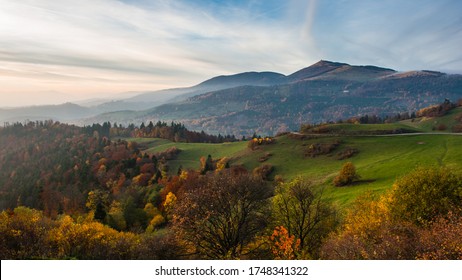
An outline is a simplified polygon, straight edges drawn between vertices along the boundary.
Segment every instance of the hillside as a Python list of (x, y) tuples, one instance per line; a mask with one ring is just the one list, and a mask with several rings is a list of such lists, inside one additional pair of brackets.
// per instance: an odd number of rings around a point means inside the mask
[[(406, 112), (412, 112), (447, 99), (455, 102), (462, 97), (462, 76), (428, 71), (417, 71), (402, 73), (389, 69), (372, 66), (353, 66), (342, 63), (322, 61), (287, 76), (272, 73), (269, 77), (273, 77), (272, 85), (268, 79), (263, 79), (267, 84), (242, 85), (195, 95), (186, 99), (161, 105), (151, 109), (122, 115), (118, 112), (88, 119), (84, 122), (89, 123), (110, 119), (112, 122), (127, 123), (127, 117), (133, 122), (165, 120), (183, 122), (189, 129), (217, 134), (251, 135), (255, 132), (259, 134), (274, 135), (279, 131), (297, 130), (302, 123), (318, 123), (346, 119), (353, 116), (372, 115), (386, 116)], [(217, 82), (225, 86), (224, 77), (211, 79), (208, 83)], [(237, 79), (238, 75), (233, 78), (245, 82), (247, 79)], [(254, 82), (259, 81), (258, 77)]]
[(374, 66), (355, 66), (344, 63), (321, 60), (317, 63), (288, 75), (272, 72), (247, 72), (230, 75), (217, 76), (191, 87), (168, 89), (149, 92), (142, 92), (132, 97), (105, 102), (89, 103), (85, 106), (68, 103), (60, 105), (4, 109), (0, 109), (0, 121), (7, 122), (50, 119), (81, 125), (108, 122), (127, 125), (133, 123), (165, 121), (183, 122), (189, 129), (214, 134), (233, 134), (238, 137), (251, 135), (255, 132), (259, 134), (274, 135), (281, 131), (296, 130), (304, 123), (319, 123), (366, 115), (390, 116), (399, 113), (416, 111), (429, 105), (439, 103), (446, 99), (457, 102), (462, 96), (462, 76), (430, 71), (421, 71), (399, 72), (391, 69)]
[[(294, 229), (278, 217), (284, 217), (283, 199), (308, 204), (321, 218), (313, 229), (316, 234), (308, 236), (306, 247), (310, 255), (299, 258), (339, 258), (331, 246), (349, 239), (337, 239), (332, 234), (341, 234), (346, 227), (359, 231), (360, 237), (369, 232), (356, 225), (353, 211), (360, 211), (361, 217), (381, 218), (382, 212), (375, 212), (376, 206), (397, 211), (394, 204), (380, 202), (390, 196), (411, 207), (411, 214), (425, 212), (425, 227), (419, 226), (420, 218), (410, 225), (405, 216), (392, 225), (379, 223), (392, 238), (399, 241), (409, 236), (407, 232), (419, 237), (435, 229), (437, 238), (447, 238), (438, 231), (443, 226), (460, 230), (460, 222), (433, 220), (449, 212), (448, 220), (460, 202), (460, 179), (462, 134), (443, 132), (427, 132), (381, 135), (376, 132), (406, 128), (424, 132), (428, 121), (453, 127), (461, 123), (461, 108), (456, 108), (439, 117), (413, 119), (414, 128), (404, 122), (385, 124), (360, 124), (352, 123), (330, 124), (333, 134), (289, 133), (273, 138), (266, 137), (230, 143), (185, 143), (191, 140), (183, 125), (162, 123), (137, 127), (113, 127), (108, 123), (83, 128), (51, 121), (10, 124), (0, 128), (0, 232), (0, 252), (3, 259), (43, 258), (62, 259), (119, 259), (226, 258), (226, 253), (215, 250), (215, 240), (223, 235), (215, 235), (217, 218), (230, 235), (246, 233), (246, 228), (227, 226), (244, 223), (254, 226), (258, 233), (249, 234), (249, 247), (260, 239), (271, 240), (269, 234), (285, 234), (282, 227)], [(333, 185), (334, 179), (348, 161), (361, 177), (348, 185), (339, 188)], [(429, 246), (423, 249), (405, 248), (406, 255), (394, 254), (392, 258), (420, 258), (424, 253), (446, 247), (419, 239), (412, 244)], [(196, 234), (213, 234), (212, 246), (195, 253), (182, 240), (196, 241)], [(264, 245), (263, 249), (254, 251), (245, 259), (278, 258), (278, 252)], [(191, 133), (206, 142), (215, 139), (202, 133)], [(368, 238), (389, 240), (379, 232), (374, 231)], [(358, 223), (367, 227), (378, 224), (368, 218)], [(386, 192), (395, 184), (403, 186), (401, 192)], [(120, 139), (127, 131), (139, 137)], [(382, 254), (359, 258), (387, 258), (388, 254)], [(354, 243), (351, 250), (362, 252), (361, 245)], [(460, 258), (449, 253), (436, 258)], [(417, 188), (417, 192), (407, 195), (407, 188)], [(450, 241), (461, 242), (457, 232)], [(388, 226), (393, 230), (398, 226), (406, 232), (388, 230)], [(170, 139), (142, 138), (138, 136), (161, 137)], [(420, 112), (429, 114), (436, 106)], [(341, 258), (358, 258), (353, 255), (342, 255)], [(209, 230), (199, 230), (209, 225), (213, 227)], [(292, 217), (300, 222), (296, 212)], [(310, 213), (307, 219), (314, 221)], [(420, 165), (427, 169), (416, 169)]]
[(341, 80), (364, 81), (384, 77), (396, 73), (395, 70), (373, 66), (352, 66), (345, 63), (333, 62), (322, 60), (306, 68), (300, 70), (286, 77), (286, 82), (297, 82), (305, 80), (322, 79), (326, 80), (333, 79)]
[[(298, 176), (304, 176), (312, 179), (326, 188), (326, 193), (331, 200), (344, 207), (353, 201), (357, 196), (366, 191), (382, 192), (390, 188), (396, 179), (406, 174), (418, 166), (445, 166), (451, 168), (460, 168), (460, 159), (462, 152), (459, 148), (462, 143), (462, 135), (443, 134), (435, 132), (425, 132), (425, 126), (419, 126), (416, 120), (414, 130), (422, 132), (413, 134), (369, 135), (385, 129), (413, 129), (404, 122), (381, 125), (354, 125), (342, 124), (343, 129), (337, 131), (337, 135), (317, 135), (289, 134), (275, 138), (274, 144), (258, 146), (255, 150), (248, 149), (246, 142), (241, 142), (218, 144), (200, 144), (176, 143), (165, 140), (132, 138), (127, 140), (143, 143), (146, 152), (153, 154), (175, 147), (181, 150), (177, 158), (168, 162), (172, 174), (176, 172), (178, 168), (199, 170), (200, 165), (199, 158), (211, 155), (214, 160), (226, 157), (231, 158), (230, 165), (242, 165), (251, 170), (266, 164), (273, 166), (274, 170), (269, 177), (273, 178), (278, 174), (285, 180), (290, 180)], [(332, 187), (332, 180), (345, 161), (352, 161), (356, 166), (362, 180), (353, 186), (346, 188)], [(442, 124), (462, 112), (459, 107), (446, 116), (432, 120)], [(334, 147), (330, 152), (316, 154), (309, 152), (312, 145), (317, 146)], [(354, 151), (350, 157), (347, 151)], [(345, 159), (338, 159), (345, 155)], [(338, 133), (347, 134), (342, 136)]]
[[(390, 188), (396, 179), (406, 174), (419, 165), (432, 166), (445, 166), (455, 168), (460, 168), (460, 159), (462, 152), (459, 148), (462, 144), (462, 136), (456, 135), (396, 135), (388, 137), (370, 136), (354, 136), (340, 137), (330, 136), (301, 140), (285, 136), (276, 138), (275, 144), (262, 146), (252, 152), (244, 142), (217, 144), (198, 144), (176, 143), (164, 140), (153, 140), (143, 143), (148, 146), (147, 153), (154, 153), (162, 151), (175, 146), (182, 151), (175, 160), (169, 161), (170, 170), (174, 174), (180, 166), (184, 169), (200, 169), (199, 157), (210, 155), (215, 159), (230, 157), (232, 165), (242, 165), (249, 169), (253, 169), (264, 164), (269, 164), (273, 166), (274, 170), (271, 176), (280, 175), (286, 180), (290, 180), (298, 176), (304, 176), (315, 180), (326, 188), (326, 192), (331, 200), (342, 206), (349, 204), (360, 194), (370, 190), (380, 192)], [(356, 165), (358, 173), (362, 176), (362, 182), (347, 188), (332, 187), (332, 180), (346, 161), (351, 161)], [(340, 140), (341, 144), (330, 153), (314, 157), (306, 156), (307, 146), (318, 143), (333, 143)], [(337, 154), (350, 148), (357, 149), (359, 153), (350, 158), (338, 161)], [(260, 162), (267, 154), (271, 154), (265, 162)]]

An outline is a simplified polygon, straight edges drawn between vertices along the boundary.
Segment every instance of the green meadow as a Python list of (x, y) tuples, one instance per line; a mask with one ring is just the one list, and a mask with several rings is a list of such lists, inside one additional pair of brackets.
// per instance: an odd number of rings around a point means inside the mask
[[(169, 161), (170, 171), (174, 175), (180, 166), (184, 169), (198, 169), (200, 165), (199, 161), (200, 157), (211, 155), (213, 159), (227, 157), (231, 159), (231, 165), (242, 165), (250, 170), (264, 164), (271, 164), (274, 168), (271, 178), (279, 174), (285, 180), (290, 180), (298, 176), (307, 177), (324, 190), (324, 197), (343, 207), (349, 204), (359, 195), (367, 191), (380, 193), (392, 187), (394, 181), (399, 177), (404, 175), (418, 166), (444, 166), (457, 170), (462, 168), (462, 135), (447, 135), (421, 134), (419, 135), (361, 136), (312, 136), (302, 140), (286, 135), (275, 138), (275, 142), (271, 144), (258, 146), (253, 150), (247, 147), (247, 142), (240, 142), (217, 144), (187, 143), (177, 143), (161, 139), (142, 139), (136, 138), (128, 139), (144, 145), (145, 152), (152, 153), (160, 152), (174, 146), (182, 151), (176, 159)], [(342, 165), (348, 161), (354, 162), (361, 179), (353, 185), (344, 187), (333, 187), (332, 181), (339, 171)], [(341, 142), (331, 153), (311, 157), (306, 155), (307, 148), (313, 144)], [(337, 154), (346, 149), (355, 149), (359, 152), (350, 158), (339, 160)]]
[[(317, 187), (322, 188), (324, 197), (341, 207), (345, 207), (357, 197), (365, 192), (381, 193), (392, 187), (395, 180), (419, 166), (444, 166), (457, 172), (462, 170), (462, 134), (451, 133), (453, 126), (459, 124), (462, 118), (462, 107), (457, 107), (442, 117), (434, 118), (418, 118), (387, 124), (324, 124), (326, 134), (288, 134), (274, 138), (274, 143), (258, 146), (254, 149), (249, 149), (247, 141), (217, 144), (203, 143), (178, 143), (163, 139), (141, 138), (129, 138), (125, 140), (138, 142), (145, 153), (156, 154), (174, 146), (181, 150), (177, 158), (168, 162), (170, 173), (175, 175), (180, 167), (184, 170), (200, 168), (200, 158), (210, 155), (215, 160), (225, 157), (230, 158), (230, 165), (241, 165), (250, 170), (265, 164), (271, 165), (274, 169), (270, 176), (271, 180), (278, 174), (285, 182), (299, 176), (310, 179)], [(334, 187), (332, 181), (346, 161), (353, 162), (361, 179), (352, 185), (344, 187)], [(313, 146), (328, 146), (335, 143), (335, 148), (328, 152), (314, 156), (306, 152)], [(353, 149), (356, 153), (348, 158), (339, 160), (339, 153)], [(381, 133), (388, 133), (392, 131), (412, 131), (416, 133), (376, 135)], [(443, 123), (445, 129), (434, 130)]]

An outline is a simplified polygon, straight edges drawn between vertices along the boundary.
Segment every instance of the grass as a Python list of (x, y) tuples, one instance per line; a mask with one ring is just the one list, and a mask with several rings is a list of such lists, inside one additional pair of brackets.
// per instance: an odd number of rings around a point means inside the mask
[[(300, 139), (286, 135), (277, 137), (275, 143), (268, 145), (263, 145), (254, 150), (249, 149), (246, 142), (239, 142), (218, 144), (176, 143), (162, 139), (130, 138), (125, 140), (138, 142), (149, 153), (157, 153), (174, 146), (182, 150), (177, 159), (169, 162), (171, 174), (175, 174), (180, 166), (184, 169), (200, 169), (199, 159), (203, 156), (211, 155), (214, 160), (224, 157), (231, 157), (231, 165), (242, 165), (250, 171), (263, 164), (270, 164), (275, 168), (271, 176), (281, 175), (284, 180), (288, 181), (298, 176), (306, 177), (323, 189), (325, 198), (335, 203), (341, 208), (345, 208), (357, 197), (367, 191), (382, 193), (391, 188), (395, 180), (419, 166), (443, 166), (457, 170), (462, 170), (462, 135), (440, 134), (431, 134), (437, 125), (444, 124), (447, 128), (444, 132), (451, 132), (452, 126), (458, 123), (456, 119), (462, 115), (462, 107), (451, 110), (446, 116), (435, 118), (419, 118), (388, 124), (331, 124), (327, 125), (329, 133)], [(358, 182), (348, 187), (334, 187), (332, 181), (346, 161), (352, 161), (362, 179)], [(339, 141), (341, 143), (335, 150), (328, 154), (318, 156), (313, 158), (305, 156), (305, 152), (310, 145), (317, 143), (333, 143)], [(380, 132), (398, 130), (396, 129), (413, 130), (424, 134), (408, 135), (372, 135)], [(358, 149), (359, 153), (348, 159), (338, 161), (336, 154), (348, 148)], [(267, 159), (263, 162), (259, 160), (263, 158)]]
[[(367, 191), (381, 193), (390, 188), (398, 177), (402, 176), (420, 165), (446, 166), (452, 168), (461, 168), (462, 148), (462, 136), (454, 135), (424, 135), (364, 136), (326, 136), (304, 140), (293, 139), (287, 136), (278, 137), (274, 144), (260, 146), (255, 150), (250, 150), (245, 142), (241, 142), (218, 144), (174, 143), (167, 140), (157, 139), (133, 139), (148, 146), (147, 152), (154, 153), (162, 151), (174, 146), (182, 150), (177, 159), (169, 162), (171, 174), (175, 173), (180, 165), (185, 169), (199, 169), (199, 158), (210, 154), (215, 160), (225, 156), (232, 158), (231, 165), (241, 164), (250, 170), (262, 164), (270, 164), (274, 166), (273, 176), (280, 175), (287, 181), (299, 176), (307, 177), (324, 189), (324, 194), (326, 198), (334, 202), (341, 208), (346, 207), (359, 195)], [(361, 177), (361, 181), (351, 186), (343, 187), (334, 187), (331, 182), (346, 161), (352, 161)], [(304, 156), (305, 149), (313, 143), (332, 142), (340, 139), (341, 145), (330, 154), (318, 156), (314, 158)], [(336, 159), (336, 153), (348, 147), (358, 149), (359, 153), (350, 159), (340, 160)], [(259, 162), (259, 159), (268, 154), (272, 155), (263, 163)]]
[(441, 124), (445, 124), (446, 128), (443, 132), (451, 132), (451, 128), (459, 122), (456, 119), (457, 116), (462, 116), (462, 107), (457, 107), (448, 112), (445, 116), (433, 118), (424, 117), (406, 120), (399, 122), (400, 124), (415, 128), (426, 132), (430, 132), (434, 130), (434, 128)]
[[(255, 152), (263, 154), (268, 152), (274, 155), (266, 163), (272, 164), (275, 168), (275, 174), (281, 174), (287, 181), (297, 176), (302, 176), (312, 179), (325, 188), (325, 195), (341, 206), (345, 206), (355, 199), (358, 195), (367, 191), (382, 192), (390, 188), (396, 179), (420, 165), (441, 165), (455, 168), (460, 167), (462, 155), (462, 137), (450, 135), (402, 135), (387, 137), (374, 136), (338, 137), (325, 137), (318, 139), (312, 139), (303, 141), (290, 139), (286, 137), (280, 138), (275, 146), (264, 146), (261, 151)], [(313, 158), (304, 158), (303, 152), (307, 145), (317, 142), (342, 140), (342, 144), (333, 152), (333, 154), (347, 147), (359, 149), (360, 153), (347, 160), (338, 160), (332, 155), (324, 155)], [(339, 188), (332, 186), (332, 180), (346, 161), (352, 161), (355, 165), (364, 182), (352, 186)], [(249, 166), (253, 158), (240, 159)]]
[(156, 145), (152, 145), (146, 152), (155, 154), (155, 153), (164, 151), (171, 147), (175, 147), (181, 150), (178, 159), (169, 161), (170, 170), (172, 174), (176, 172), (180, 166), (184, 169), (194, 169), (196, 170), (200, 168), (200, 158), (210, 155), (215, 159), (226, 157), (232, 157), (240, 151), (246, 149), (247, 143), (245, 142), (226, 143), (220, 144), (198, 143), (176, 143), (161, 139)]
[(359, 124), (343, 123), (341, 124), (332, 124), (326, 125), (330, 133), (347, 134), (353, 134), (353, 133), (357, 134), (370, 133), (388, 131), (392, 131), (401, 129), (419, 131), (421, 130), (417, 127), (410, 126), (404, 123), (396, 123), (374, 124)]

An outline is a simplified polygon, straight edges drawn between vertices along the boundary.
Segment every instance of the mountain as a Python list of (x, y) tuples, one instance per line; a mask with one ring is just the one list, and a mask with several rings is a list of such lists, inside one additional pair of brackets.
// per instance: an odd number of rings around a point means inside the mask
[(41, 119), (53, 119), (82, 125), (108, 121), (127, 125), (131, 123), (138, 125), (142, 122), (173, 121), (182, 122), (190, 129), (216, 134), (252, 135), (255, 131), (260, 134), (271, 135), (287, 130), (298, 130), (301, 124), (334, 121), (360, 115), (394, 115), (398, 113), (415, 111), (427, 106), (440, 103), (446, 99), (456, 101), (462, 97), (462, 76), (426, 70), (420, 71), (399, 72), (391, 69), (374, 66), (355, 66), (344, 63), (321, 60), (317, 63), (286, 76), (276, 72), (248, 72), (224, 76), (218, 76), (191, 87), (179, 88), (140, 93), (128, 98), (104, 102), (95, 101), (84, 106), (67, 103), (61, 105), (6, 109), (0, 109), (0, 121), (7, 122)]
[(95, 107), (96, 111), (102, 113), (114, 111), (133, 110), (144, 110), (167, 103), (181, 101), (191, 97), (209, 92), (246, 85), (265, 86), (277, 83), (285, 78), (283, 74), (271, 72), (246, 72), (233, 75), (224, 75), (215, 77), (191, 87), (177, 88), (154, 91), (141, 92), (129, 98), (99, 102), (88, 103), (91, 107)]
[[(253, 73), (244, 73), (231, 76), (222, 76), (210, 79), (199, 85), (205, 93), (196, 94), (201, 91), (185, 93), (179, 99), (150, 109), (134, 112), (127, 111), (107, 114), (86, 120), (86, 122), (100, 122), (106, 120), (121, 123), (132, 122), (136, 124), (143, 122), (162, 120), (167, 121), (180, 121), (193, 130), (203, 130), (209, 133), (244, 135), (250, 135), (254, 133), (273, 135), (280, 131), (298, 129), (302, 123), (315, 123), (339, 120), (362, 115), (393, 115), (404, 112), (411, 112), (430, 105), (440, 103), (446, 99), (455, 101), (462, 98), (462, 76), (430, 71), (397, 72), (391, 69), (372, 66), (353, 66), (348, 64), (321, 60), (317, 63), (287, 76), (271, 72)], [(211, 90), (215, 87), (225, 89)]]
[(195, 86), (189, 88), (177, 89), (180, 94), (171, 100), (172, 102), (186, 100), (187, 98), (210, 92), (215, 91), (242, 86), (248, 85), (255, 86), (267, 86), (285, 82), (286, 76), (282, 74), (273, 72), (247, 72), (231, 75), (223, 75), (212, 78), (201, 83)]
[(352, 66), (345, 63), (333, 62), (322, 60), (306, 68), (300, 70), (286, 77), (288, 82), (298, 82), (306, 80), (327, 80), (329, 79), (340, 80), (365, 81), (382, 77), (395, 73), (395, 70), (373, 66)]
[(99, 111), (89, 108), (81, 106), (71, 103), (66, 103), (59, 105), (48, 105), (12, 108), (0, 109), (0, 122), (22, 122), (26, 120), (32, 120), (30, 121), (41, 120), (48, 120), (50, 119), (63, 121), (67, 121), (89, 117), (98, 113)]

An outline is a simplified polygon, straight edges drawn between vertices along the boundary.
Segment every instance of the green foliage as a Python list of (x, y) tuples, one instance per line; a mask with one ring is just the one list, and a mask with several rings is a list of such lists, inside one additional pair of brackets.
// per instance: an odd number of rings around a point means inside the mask
[(147, 216), (146, 212), (142, 209), (137, 207), (138, 206), (133, 198), (134, 197), (128, 197), (123, 204), (123, 216), (126, 222), (127, 228), (135, 232), (142, 232), (147, 226)]
[(224, 136), (220, 135), (216, 136), (207, 134), (203, 132), (197, 132), (189, 130), (184, 126), (184, 124), (172, 122), (170, 125), (165, 122), (158, 121), (155, 125), (151, 122), (146, 127), (143, 122), (138, 129), (133, 125), (126, 128), (122, 128), (111, 130), (112, 134), (111, 136), (127, 136), (129, 135), (133, 137), (144, 138), (156, 138), (167, 139), (174, 142), (203, 143), (215, 143), (232, 142), (236, 141), (236, 137), (229, 135)]
[(86, 207), (93, 211), (94, 219), (101, 221), (104, 221), (106, 217), (107, 213), (108, 203), (109, 198), (108, 197), (108, 193), (101, 190), (93, 190), (88, 193), (88, 199), (87, 197)]
[(206, 157), (208, 158), (202, 157), (200, 159), (201, 166), (200, 169), (201, 174), (205, 174), (209, 171), (213, 171), (215, 169), (214, 166), (214, 164), (211, 156), (210, 154)]
[(336, 234), (331, 235), (323, 245), (322, 258), (346, 259), (462, 259), (462, 240), (460, 239), (462, 215), (461, 202), (461, 176), (456, 174), (445, 168), (419, 168), (396, 181), (392, 190), (376, 200), (369, 195), (360, 198), (348, 212), (341, 230)]
[(453, 172), (447, 168), (429, 167), (420, 167), (407, 175), (397, 180), (393, 187), (391, 209), (391, 213), (396, 219), (400, 219), (419, 224), (428, 222), (439, 216), (444, 215), (460, 206), (462, 202), (462, 176)]

